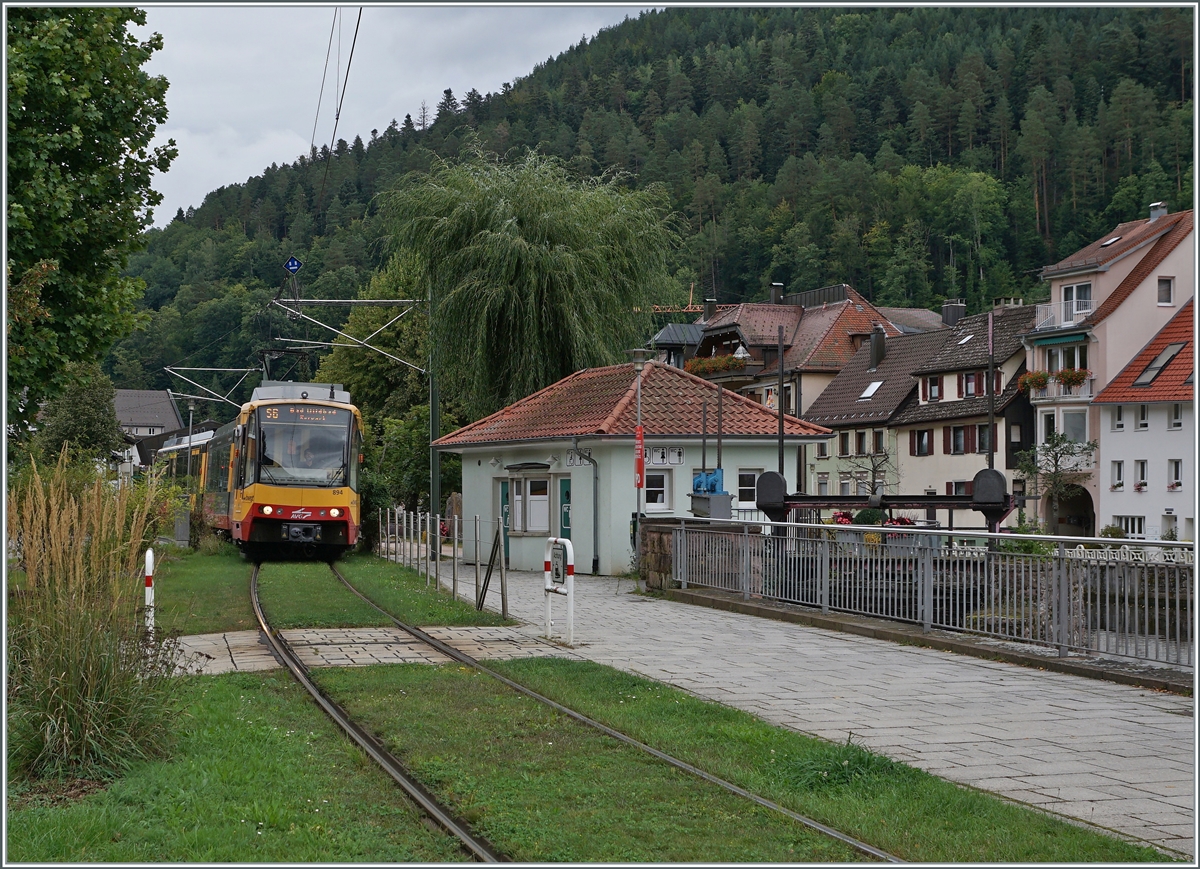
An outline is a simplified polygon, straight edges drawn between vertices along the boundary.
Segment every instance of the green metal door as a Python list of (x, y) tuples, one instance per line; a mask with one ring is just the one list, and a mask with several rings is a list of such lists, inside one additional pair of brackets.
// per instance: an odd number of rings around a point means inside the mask
[(571, 477), (560, 478), (559, 494), (560, 514), (560, 532), (559, 536), (567, 539), (571, 539)]
[(509, 540), (510, 514), (511, 508), (509, 494), (509, 481), (505, 479), (500, 481), (500, 512), (503, 522), (503, 552), (506, 566), (509, 562)]

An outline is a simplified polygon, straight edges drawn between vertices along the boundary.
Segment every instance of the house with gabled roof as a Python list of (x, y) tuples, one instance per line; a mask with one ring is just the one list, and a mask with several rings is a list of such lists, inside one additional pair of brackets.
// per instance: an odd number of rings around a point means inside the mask
[[(977, 472), (987, 467), (990, 448), (994, 467), (1006, 476), (1008, 491), (1013, 491), (1013, 473), (1018, 453), (1030, 449), (1033, 440), (1031, 404), (1020, 388), (1020, 377), (1025, 371), (1025, 350), (1021, 336), (1034, 324), (1034, 307), (1012, 304), (959, 320), (945, 336), (937, 352), (910, 371), (919, 386), (912, 401), (890, 420), (898, 443), (899, 478), (906, 494), (972, 494), (972, 482)], [(954, 518), (944, 511), (927, 518), (950, 526)], [(994, 402), (988, 391), (989, 360), (994, 361), (992, 386)], [(989, 409), (994, 407), (994, 422), (989, 424)], [(1015, 524), (1012, 515), (1005, 522)]]
[(1098, 524), (1118, 526), (1130, 538), (1195, 540), (1194, 515), (1196, 495), (1196, 449), (1194, 407), (1194, 302), (1190, 299), (1091, 402), (1100, 411)]
[[(755, 401), (669, 365), (649, 361), (638, 374), (631, 363), (579, 371), (491, 415), (435, 440), (434, 448), (462, 455), (463, 511), (467, 559), (474, 558), (474, 517), (478, 515), (482, 531), (481, 556), (486, 559), (498, 517), (503, 521), (505, 553), (514, 569), (541, 570), (548, 536), (571, 538), (578, 572), (624, 573), (632, 561), (631, 520), (636, 511), (634, 447), (639, 404), (645, 444), (643, 510), (648, 518), (688, 518), (693, 477), (703, 469), (722, 467), (726, 490), (736, 494), (744, 481), (750, 502), (759, 472), (778, 469), (778, 415)], [(826, 428), (784, 415), (784, 475), (796, 479), (798, 446), (828, 439)], [(718, 416), (722, 424), (718, 445)]]
[(703, 323), (703, 334), (687, 370), (751, 397), (773, 410), (779, 385), (779, 329), (783, 328), (784, 408), (787, 413), (803, 413), (863, 344), (877, 324), (890, 336), (898, 336), (902, 332), (852, 287), (842, 284), (785, 296), (779, 287), (774, 287), (770, 303), (744, 303), (716, 312)]
[[(1123, 223), (1080, 250), (1041, 271), (1041, 278), (1050, 284), (1050, 303), (1039, 305), (1033, 328), (1024, 336), (1029, 370), (1048, 373), (1052, 381), (1029, 394), (1036, 414), (1037, 443), (1056, 431), (1081, 442), (1102, 439), (1102, 409), (1092, 406), (1092, 398), (1115, 377), (1193, 296), (1195, 245), (1192, 210), (1170, 214), (1165, 203), (1152, 203), (1148, 219)], [(1085, 534), (1097, 531), (1096, 512), (1102, 482), (1092, 466), (1079, 495), (1060, 504), (1057, 533)], [(1078, 386), (1055, 379), (1071, 368), (1083, 382)]]
[(179, 428), (183, 425), (183, 420), (169, 392), (164, 390), (116, 389), (114, 400), (116, 416), (121, 429), (136, 438), (148, 436)]
[(917, 399), (918, 381), (912, 372), (919, 369), (939, 352), (950, 333), (949, 329), (907, 334), (890, 338), (879, 327), (807, 409), (804, 419), (833, 430), (831, 442), (814, 444), (808, 457), (807, 493), (817, 495), (852, 495), (869, 494), (880, 487), (888, 494), (909, 493), (899, 475), (898, 453), (907, 449), (907, 442), (899, 443), (892, 422), (896, 416)]

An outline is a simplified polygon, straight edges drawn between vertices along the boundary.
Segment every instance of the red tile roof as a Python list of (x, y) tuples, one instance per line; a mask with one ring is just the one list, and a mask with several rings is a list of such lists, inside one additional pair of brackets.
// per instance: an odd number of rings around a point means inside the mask
[(882, 324), (888, 337), (896, 337), (902, 334), (885, 316), (854, 290), (847, 287), (847, 301), (806, 309), (792, 348), (785, 353), (785, 367), (789, 369), (840, 371), (853, 357), (857, 350), (852, 334), (868, 335), (876, 323)]
[[(1194, 341), (1193, 300), (1189, 300), (1116, 377), (1094, 398), (1092, 402), (1109, 404), (1167, 402), (1185, 402), (1193, 400), (1194, 385), (1183, 383), (1194, 370)], [(1169, 345), (1175, 343), (1186, 344), (1147, 386), (1132, 385), (1151, 362)]]
[(1168, 254), (1178, 246), (1193, 230), (1193, 211), (1189, 210), (1158, 219), (1160, 223), (1174, 217), (1169, 231), (1160, 237), (1144, 255), (1130, 273), (1093, 313), (1085, 322), (1093, 324), (1098, 323), (1107, 317), (1139, 286), (1147, 279)]
[[(591, 436), (634, 436), (636, 423), (636, 375), (631, 362), (619, 365), (580, 371), (487, 417), (434, 441), (436, 447), (451, 448), (482, 444)], [(646, 436), (664, 435), (697, 436), (702, 432), (702, 403), (708, 401), (708, 431), (715, 436), (718, 386), (679, 369), (654, 362), (647, 362), (642, 373), (642, 422)], [(776, 412), (728, 390), (722, 390), (722, 424), (724, 436), (777, 437), (779, 420)], [(826, 435), (829, 429), (785, 415), (785, 436), (790, 438)]]
[[(1045, 267), (1040, 274), (1043, 279), (1051, 278), (1061, 274), (1087, 269), (1098, 269), (1109, 264), (1176, 225), (1180, 221), (1186, 219), (1190, 225), (1192, 212), (1188, 210), (1167, 215), (1156, 219), (1145, 219), (1119, 224), (1115, 229), (1056, 264)], [(1105, 246), (1112, 238), (1118, 240)]]

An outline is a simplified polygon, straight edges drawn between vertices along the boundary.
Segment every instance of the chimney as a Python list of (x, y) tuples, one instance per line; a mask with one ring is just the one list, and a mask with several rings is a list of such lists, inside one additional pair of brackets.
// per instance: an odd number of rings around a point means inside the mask
[(994, 310), (999, 310), (1007, 308), (1024, 306), (1023, 297), (999, 297), (994, 300)]
[(882, 324), (876, 323), (870, 336), (870, 370), (875, 370), (885, 357), (886, 349), (886, 333)]
[(707, 297), (704, 301), (703, 321), (707, 323), (716, 315), (716, 298), (709, 299)]
[(1150, 204), (1150, 220), (1155, 220), (1168, 214), (1168, 207), (1166, 201), (1161, 201)]
[(783, 304), (783, 296), (784, 284), (782, 283), (775, 282), (771, 284), (771, 293), (770, 300), (772, 304), (778, 305)]
[(948, 299), (943, 303), (942, 310), (942, 319), (944, 324), (951, 327), (955, 326), (960, 319), (965, 316), (966, 310), (966, 303), (961, 299)]

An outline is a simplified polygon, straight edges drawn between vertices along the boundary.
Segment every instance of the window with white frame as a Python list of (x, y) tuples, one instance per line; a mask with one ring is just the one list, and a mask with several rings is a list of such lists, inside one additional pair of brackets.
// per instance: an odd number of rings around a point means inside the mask
[(530, 532), (549, 532), (549, 479), (527, 479), (527, 487), (526, 530)]
[(815, 445), (815, 458), (824, 458), (828, 457), (828, 441), (818, 441)]
[(1087, 411), (1064, 410), (1062, 414), (1063, 436), (1077, 443), (1083, 443), (1087, 441)]
[(842, 472), (839, 476), (839, 495), (851, 495), (851, 477), (849, 473)]
[(928, 456), (933, 454), (933, 429), (916, 430), (916, 454), (919, 456)]
[(817, 495), (829, 495), (829, 475), (827, 472), (817, 473)]
[(1122, 487), (1124, 482), (1123, 465), (1123, 461), (1113, 461), (1111, 464), (1111, 485), (1114, 487)]
[(645, 503), (647, 512), (656, 511), (667, 511), (671, 509), (671, 471), (656, 471), (646, 473), (645, 482)]
[(1178, 489), (1182, 487), (1183, 465), (1182, 459), (1169, 459), (1167, 465), (1167, 476), (1168, 488), (1173, 489)]
[(510, 481), (510, 500), (511, 504), (510, 519), (510, 531), (520, 533), (525, 531), (524, 512), (525, 498), (524, 494), (525, 482), (522, 478), (515, 478)]
[(1135, 477), (1135, 485), (1144, 487), (1147, 482), (1147, 476), (1148, 464), (1147, 460), (1136, 460), (1134, 463)]
[(1173, 297), (1174, 277), (1159, 277), (1157, 280), (1158, 290), (1157, 303), (1160, 305), (1173, 305)]
[(855, 473), (856, 495), (870, 495), (870, 490), (867, 471)]
[(737, 497), (740, 504), (753, 504), (756, 500), (755, 484), (758, 477), (762, 473), (762, 469), (738, 469), (738, 490)]
[(1021, 424), (1012, 424), (1010, 427), (1010, 442), (1017, 444), (1021, 443), (1022, 437)]
[(940, 394), (941, 376), (932, 376), (927, 378), (927, 393), (929, 401), (936, 401), (940, 400)]
[(863, 431), (857, 431), (855, 434), (855, 455), (867, 455), (867, 432)]
[(1112, 524), (1123, 529), (1127, 538), (1144, 538), (1144, 516), (1114, 515)]
[(953, 426), (951, 430), (951, 453), (957, 455), (965, 453), (965, 436), (966, 430), (965, 426)]
[(954, 481), (952, 485), (952, 495), (967, 495), (967, 481)]
[(1136, 427), (1139, 430), (1144, 430), (1148, 429), (1148, 420), (1149, 406), (1146, 404), (1138, 404)]
[(975, 372), (968, 372), (963, 375), (963, 384), (964, 388), (963, 397), (975, 397), (978, 393)]
[(1047, 441), (1056, 432), (1055, 421), (1055, 417), (1053, 412), (1042, 414), (1042, 427), (1043, 441)]
[(1111, 408), (1111, 429), (1114, 431), (1124, 431), (1123, 405), (1117, 405)]
[(1168, 429), (1175, 430), (1182, 428), (1183, 418), (1183, 407), (1182, 403), (1172, 403), (1168, 420)]
[(976, 443), (976, 450), (980, 453), (986, 453), (990, 451), (991, 427), (988, 423), (977, 424)]
[(1064, 314), (1070, 317), (1073, 321), (1076, 315), (1091, 313), (1092, 287), (1090, 283), (1063, 286)]
[(839, 456), (846, 456), (850, 455), (851, 437), (851, 432), (844, 431), (839, 434)]
[(877, 455), (883, 454), (885, 451), (885, 434), (883, 430), (874, 430), (873, 435), (873, 453)]

